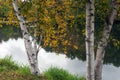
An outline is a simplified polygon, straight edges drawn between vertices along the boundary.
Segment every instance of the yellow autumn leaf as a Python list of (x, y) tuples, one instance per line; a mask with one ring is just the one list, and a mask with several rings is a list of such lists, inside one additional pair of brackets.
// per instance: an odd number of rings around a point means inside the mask
[(74, 45), (72, 46), (76, 49), (78, 49), (78, 46)]

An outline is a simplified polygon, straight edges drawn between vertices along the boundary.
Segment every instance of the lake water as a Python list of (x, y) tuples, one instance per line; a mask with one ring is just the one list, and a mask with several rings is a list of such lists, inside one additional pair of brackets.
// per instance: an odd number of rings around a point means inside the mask
[[(44, 71), (50, 67), (53, 66), (59, 67), (69, 71), (70, 73), (79, 75), (80, 76), (85, 76), (86, 68), (86, 64), (84, 60), (84, 62), (77, 59), (72, 60), (68, 58), (64, 55), (63, 54), (59, 54), (59, 55), (54, 53), (48, 52), (47, 52), (43, 49), (41, 49), (38, 56), (39, 58), (38, 57), (39, 61), (39, 67), (42, 73), (42, 71)], [(19, 38), (17, 40), (13, 39), (9, 39), (8, 41), (2, 41), (0, 44), (0, 58), (2, 58), (6, 56), (7, 55), (11, 55), (16, 62), (20, 64), (28, 64), (27, 56), (26, 53), (24, 45), (24, 43), (23, 39)], [(104, 65), (103, 68), (103, 80), (120, 80), (120, 67), (116, 67), (112, 65)]]

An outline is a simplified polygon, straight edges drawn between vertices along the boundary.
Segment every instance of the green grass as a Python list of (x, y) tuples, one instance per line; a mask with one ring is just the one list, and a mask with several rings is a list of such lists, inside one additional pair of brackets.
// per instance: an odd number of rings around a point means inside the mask
[(36, 75), (31, 75), (30, 72), (29, 67), (25, 65), (23, 66), (21, 66), (17, 64), (12, 60), (11, 56), (6, 56), (5, 58), (1, 59), (0, 60), (0, 80), (86, 80), (82, 77), (81, 79), (79, 76), (75, 75), (73, 75), (62, 69), (57, 69), (59, 68), (53, 67), (49, 68), (48, 70), (42, 73), (40, 77), (34, 76)]
[(44, 72), (44, 74), (48, 79), (49, 80), (86, 80), (83, 78), (81, 78), (76, 75), (73, 75), (68, 72), (67, 71), (62, 69), (58, 69), (57, 67), (51, 67), (51, 68)]
[(12, 62), (11, 56), (6, 56), (5, 58), (1, 59), (0, 60), (0, 72), (3, 71), (13, 70), (17, 70), (19, 66), (13, 61)]

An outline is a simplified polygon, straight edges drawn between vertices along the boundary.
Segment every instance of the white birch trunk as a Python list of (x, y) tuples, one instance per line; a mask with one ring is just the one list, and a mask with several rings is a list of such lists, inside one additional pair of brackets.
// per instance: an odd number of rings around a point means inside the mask
[(117, 5), (117, 0), (113, 0), (111, 7), (112, 7), (110, 14), (108, 17), (108, 19), (106, 19), (106, 21), (104, 25), (104, 28), (102, 37), (99, 43), (98, 44), (97, 52), (96, 55), (95, 70), (95, 80), (102, 80), (102, 70), (103, 60), (105, 52), (105, 48), (107, 45), (107, 41), (109, 37), (113, 24), (115, 17), (116, 19), (117, 11), (117, 7), (118, 3)]
[(31, 74), (33, 74), (39, 76), (40, 76), (40, 72), (38, 66), (38, 58), (37, 60), (38, 52), (37, 47), (36, 40), (34, 40), (34, 46), (32, 46), (32, 41), (30, 39), (30, 35), (28, 31), (27, 26), (25, 23), (25, 21), (23, 17), (19, 11), (18, 2), (18, 0), (13, 0), (13, 4), (14, 10), (19, 21), (20, 26), (23, 36), (26, 50), (28, 57), (30, 68)]
[(86, 65), (87, 69), (86, 76), (86, 80), (94, 80), (94, 9), (95, 11), (94, 6), (94, 0), (87, 0), (86, 5)]

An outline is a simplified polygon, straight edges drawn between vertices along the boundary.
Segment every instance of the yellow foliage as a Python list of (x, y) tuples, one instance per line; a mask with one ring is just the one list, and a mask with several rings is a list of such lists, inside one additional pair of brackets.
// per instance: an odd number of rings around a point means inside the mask
[(69, 16), (70, 19), (74, 19), (74, 16), (72, 15)]
[(52, 46), (57, 47), (58, 43), (58, 41), (57, 40), (53, 40), (50, 42), (50, 46), (52, 47), (54, 47)]
[(72, 46), (76, 49), (78, 49), (78, 46), (74, 45)]
[(67, 48), (65, 48), (67, 47), (63, 48), (64, 53), (67, 54)]
[(2, 26), (2, 24), (0, 24), (0, 29)]

